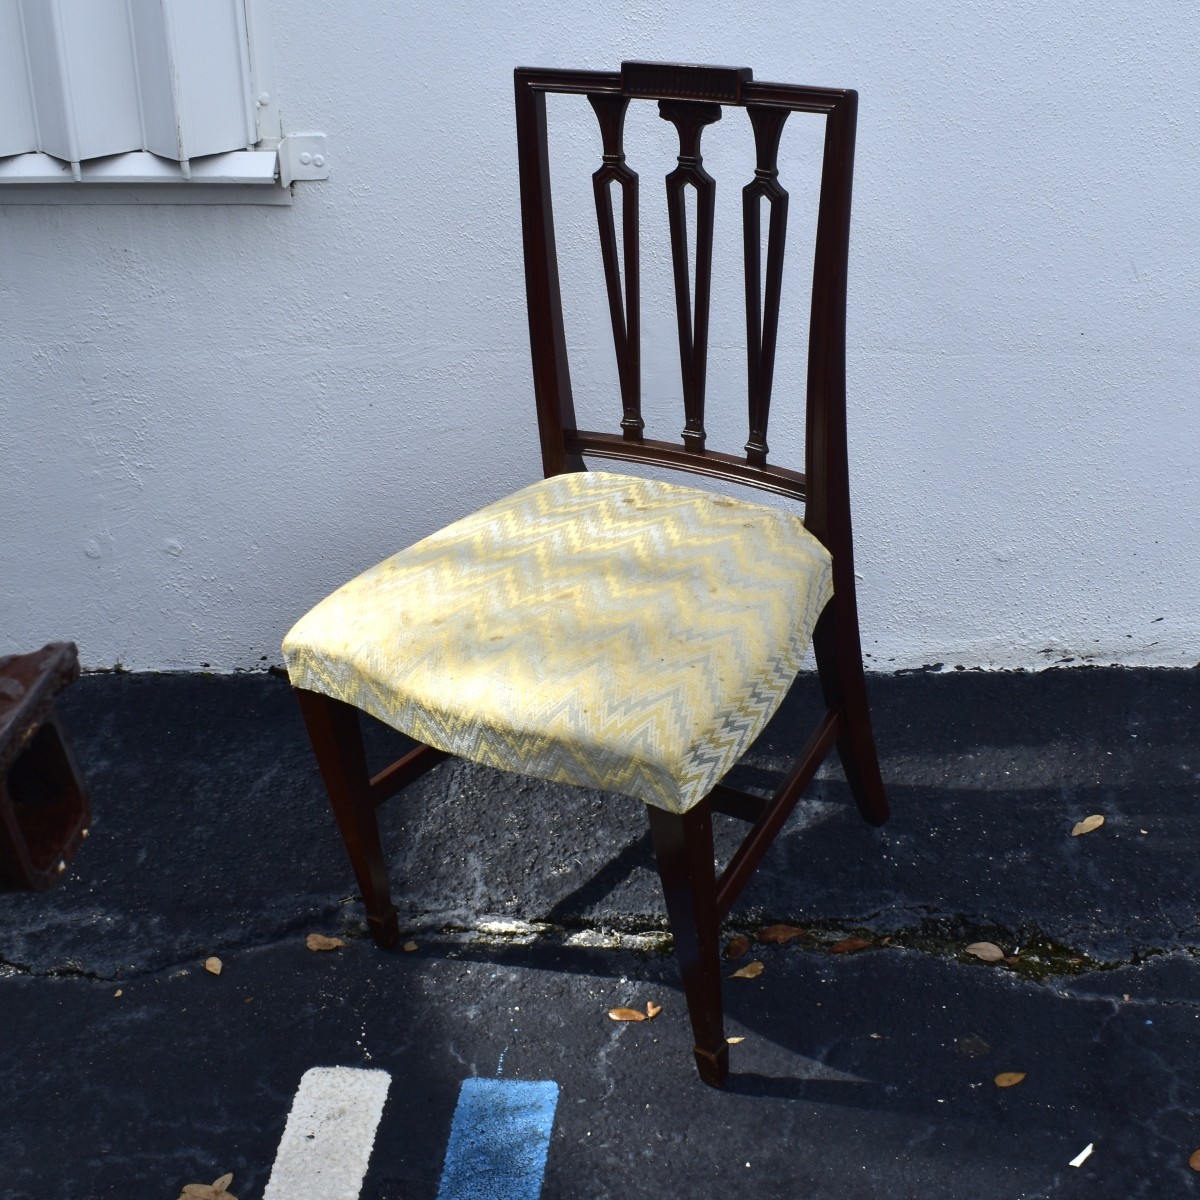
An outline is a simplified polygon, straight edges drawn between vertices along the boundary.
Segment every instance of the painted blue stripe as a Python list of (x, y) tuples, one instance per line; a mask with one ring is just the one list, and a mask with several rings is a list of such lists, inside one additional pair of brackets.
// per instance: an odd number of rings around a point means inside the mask
[(477, 1078), (468, 1078), (462, 1084), (452, 1124), (437, 1200), (539, 1200), (559, 1090), (554, 1081), (523, 1081)]

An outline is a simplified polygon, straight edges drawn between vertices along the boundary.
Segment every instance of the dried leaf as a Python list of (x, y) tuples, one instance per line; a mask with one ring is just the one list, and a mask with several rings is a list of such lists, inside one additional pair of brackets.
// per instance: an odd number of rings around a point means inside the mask
[(727, 1043), (731, 1045), (736, 1045), (745, 1041), (745, 1036), (731, 1036), (726, 1039)]
[(1104, 816), (1097, 814), (1093, 814), (1078, 822), (1074, 825), (1071, 831), (1071, 836), (1079, 836), (1090, 832), (1102, 826), (1105, 822)]
[(412, 939), (403, 944), (402, 949), (404, 952), (409, 953), (416, 951), (418, 948), (418, 943)]
[(652, 1019), (658, 1015), (662, 1010), (662, 1006), (652, 1001), (647, 1001), (646, 1008), (646, 1019)]
[(872, 943), (864, 938), (853, 937), (834, 943), (828, 947), (828, 953), (853, 953), (870, 947)]
[(725, 948), (725, 955), (727, 959), (736, 959), (747, 953), (750, 947), (750, 940), (746, 937), (742, 936), (738, 936), (731, 939), (727, 944)]
[(784, 944), (796, 937), (802, 936), (808, 931), (789, 924), (774, 924), (761, 930), (758, 935), (758, 940), (765, 943)]
[(226, 1191), (233, 1178), (233, 1173), (228, 1173), (216, 1179), (212, 1185), (202, 1184), (191, 1184), (184, 1186), (179, 1200), (239, 1200), (236, 1196)]
[(214, 975), (219, 976), (223, 969), (222, 961), (217, 957), (213, 956), (206, 959), (203, 965), (205, 970)]
[(1196, 1149), (1189, 1157), (1188, 1162), (1189, 1167), (1194, 1171), (1200, 1172), (1200, 1149)]
[(344, 947), (345, 942), (338, 938), (329, 937), (319, 933), (311, 933), (305, 938), (305, 943), (308, 949), (315, 952), (335, 950)]
[(123, 989), (118, 988), (114, 993), (114, 998), (119, 997), (123, 995)]
[(994, 943), (984, 941), (973, 943), (965, 947), (965, 951), (985, 962), (997, 962), (1005, 959), (1004, 951)]
[(752, 979), (756, 978), (762, 974), (765, 968), (764, 963), (760, 960), (754, 960), (731, 974), (730, 978), (739, 978)]
[(995, 1076), (994, 1081), (996, 1086), (1002, 1088), (1006, 1088), (1014, 1086), (1021, 1083), (1026, 1077), (1026, 1072), (1003, 1072)]
[(618, 1007), (608, 1010), (607, 1014), (611, 1020), (622, 1022), (641, 1022), (647, 1020), (647, 1014), (637, 1009), (625, 1007)]

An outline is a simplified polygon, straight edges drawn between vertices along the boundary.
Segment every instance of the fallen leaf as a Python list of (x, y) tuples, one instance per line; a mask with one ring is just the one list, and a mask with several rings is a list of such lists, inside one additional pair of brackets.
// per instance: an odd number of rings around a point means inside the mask
[(1006, 956), (1003, 961), (1009, 965), (1016, 965), (1021, 961), (1019, 956), (1015, 955), (1010, 956)]
[(869, 947), (873, 944), (864, 938), (853, 937), (834, 943), (828, 947), (828, 953), (853, 953)]
[(807, 931), (798, 927), (787, 924), (776, 924), (763, 928), (758, 934), (758, 940), (765, 943), (784, 944), (796, 937), (803, 936)]
[(229, 1193), (227, 1189), (233, 1178), (233, 1173), (228, 1173), (215, 1180), (212, 1185), (200, 1184), (191, 1184), (184, 1186), (179, 1200), (237, 1200), (237, 1197)]
[(306, 947), (311, 951), (317, 952), (324, 951), (331, 951), (345, 946), (344, 941), (338, 938), (329, 937), (319, 933), (309, 933), (305, 940)]
[(410, 940), (403, 944), (402, 949), (404, 952), (409, 953), (416, 951), (418, 949), (418, 945), (416, 941)]
[(625, 1007), (618, 1007), (608, 1010), (607, 1014), (611, 1020), (622, 1022), (641, 1022), (647, 1020), (647, 1014), (637, 1009)]
[(745, 1036), (731, 1036), (726, 1039), (727, 1043), (731, 1045), (736, 1045), (745, 1041)]
[(1098, 814), (1094, 814), (1087, 817), (1074, 825), (1071, 831), (1071, 836), (1079, 836), (1090, 832), (1102, 826), (1105, 822), (1104, 816)]
[(1200, 1149), (1196, 1149), (1189, 1157), (1188, 1162), (1189, 1167), (1194, 1171), (1200, 1172)]
[(966, 953), (970, 954), (985, 962), (997, 962), (1005, 959), (1004, 951), (994, 943), (984, 941), (970, 944), (965, 947)]
[(206, 959), (203, 965), (205, 970), (214, 975), (219, 976), (223, 969), (222, 961), (217, 957), (213, 956)]
[(658, 1015), (662, 1010), (662, 1006), (652, 1001), (647, 1001), (646, 1008), (646, 1019), (652, 1019)]
[(754, 960), (731, 974), (730, 978), (739, 978), (752, 979), (756, 978), (762, 974), (765, 968), (765, 964), (760, 960)]
[(729, 959), (735, 959), (740, 957), (747, 953), (750, 947), (750, 941), (747, 937), (739, 936), (731, 939), (727, 944), (725, 948), (725, 956)]
[(114, 998), (119, 997), (123, 995), (123, 989), (117, 989), (114, 993)]
[(996, 1086), (1003, 1088), (1011, 1087), (1021, 1083), (1026, 1077), (1026, 1072), (1003, 1072), (996, 1075), (994, 1079)]

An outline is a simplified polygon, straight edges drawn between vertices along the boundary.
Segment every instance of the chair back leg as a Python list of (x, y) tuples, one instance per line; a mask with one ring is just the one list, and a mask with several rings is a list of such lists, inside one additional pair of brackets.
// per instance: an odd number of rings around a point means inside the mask
[(729, 1074), (729, 1053), (724, 1031), (718, 916), (711, 812), (707, 800), (680, 815), (647, 805), (649, 823), (695, 1043), (693, 1052), (702, 1081), (720, 1088)]
[(376, 943), (387, 949), (399, 941), (398, 918), (391, 899), (357, 709), (329, 696), (294, 688), (336, 819), (364, 902), (369, 929)]
[(856, 610), (852, 599), (840, 601), (836, 591), (814, 629), (813, 648), (825, 701), (828, 707), (840, 712), (841, 726), (837, 747), (847, 781), (861, 815), (868, 823), (878, 826), (886, 821), (890, 813), (880, 771), (867, 694)]

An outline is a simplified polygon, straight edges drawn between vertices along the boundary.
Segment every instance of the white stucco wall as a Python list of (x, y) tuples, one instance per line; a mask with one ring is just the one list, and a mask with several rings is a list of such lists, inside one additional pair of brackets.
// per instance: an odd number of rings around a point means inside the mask
[[(761, 78), (859, 88), (861, 96), (849, 310), (851, 432), (864, 644), (879, 670), (921, 665), (1038, 666), (1058, 659), (1186, 665), (1200, 661), (1200, 575), (1198, 362), (1200, 230), (1200, 8), (1159, 0), (1140, 6), (962, 0), (923, 4), (606, 4), (339, 5), (273, 0), (284, 129), (329, 135), (332, 178), (297, 186), (293, 207), (0, 206), (0, 653), (73, 637), (90, 667), (235, 669), (276, 663), (281, 633), (310, 604), (353, 572), (538, 474), (517, 217), (511, 74), (514, 64), (614, 67), (625, 57), (745, 63)], [(742, 334), (737, 274), (715, 313), (709, 405), (728, 395), (741, 422)], [(664, 412), (678, 385), (668, 312), (650, 306), (646, 319), (649, 409)], [(728, 120), (705, 136), (710, 166), (723, 164), (744, 135)], [(610, 363), (603, 326), (581, 341), (580, 362)], [(771, 447), (793, 450), (781, 381)], [(641, 160), (645, 201), (660, 205), (662, 166)], [(743, 179), (738, 169), (717, 196), (729, 214)], [(639, 145), (668, 144), (646, 121)], [(579, 258), (567, 289), (595, 267)]]

